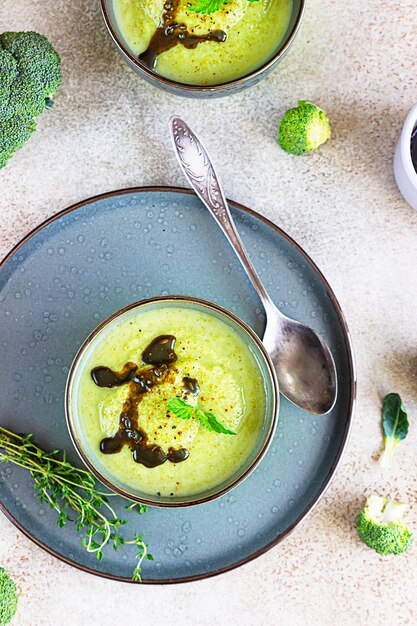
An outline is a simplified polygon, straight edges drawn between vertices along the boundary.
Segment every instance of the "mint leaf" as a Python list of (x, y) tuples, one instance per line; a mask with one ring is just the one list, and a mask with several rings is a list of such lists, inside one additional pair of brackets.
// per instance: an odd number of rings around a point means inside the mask
[(208, 14), (214, 13), (222, 8), (227, 2), (227, 0), (199, 0), (193, 4), (188, 6), (188, 10), (199, 13)]
[(168, 407), (171, 412), (181, 419), (188, 419), (193, 416), (207, 429), (221, 434), (236, 435), (237, 433), (225, 427), (217, 418), (213, 413), (202, 410), (202, 409), (191, 406), (181, 399), (182, 398), (175, 397), (168, 402)]
[(168, 402), (168, 409), (181, 419), (189, 419), (192, 415), (194, 411), (195, 407), (189, 405), (184, 401), (181, 398), (175, 397)]
[(195, 416), (204, 427), (211, 431), (214, 431), (218, 433), (223, 434), (236, 435), (237, 433), (233, 431), (226, 428), (217, 418), (213, 413), (204, 411), (198, 408), (195, 412)]

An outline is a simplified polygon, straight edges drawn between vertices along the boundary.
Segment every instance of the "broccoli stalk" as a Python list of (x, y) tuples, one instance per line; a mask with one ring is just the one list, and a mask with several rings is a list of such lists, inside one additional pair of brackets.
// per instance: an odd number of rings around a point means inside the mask
[(382, 497), (375, 495), (371, 495), (367, 500), (365, 507), (358, 515), (356, 525), (360, 538), (366, 545), (382, 555), (396, 554), (400, 554), (408, 550), (412, 542), (412, 533), (402, 519), (406, 509), (406, 505), (399, 502), (391, 501), (387, 498)]
[(0, 168), (4, 167), (13, 154), (22, 146), (36, 129), (35, 117), (51, 106), (51, 97), (58, 91), (62, 79), (59, 56), (45, 37), (33, 32), (6, 32), (0, 35)]
[(393, 461), (394, 453), (397, 447), (401, 440), (396, 438), (392, 436), (384, 437), (384, 449), (380, 459), (381, 465), (384, 469), (389, 469), (391, 466)]
[(329, 120), (325, 112), (315, 105), (307, 101), (300, 100), (296, 108), (289, 109), (282, 118), (279, 126), (278, 139), (281, 148), (289, 154), (300, 155), (310, 152), (318, 147), (330, 138), (331, 132)]
[(16, 613), (18, 599), (17, 594), (16, 585), (3, 568), (0, 567), (0, 626), (4, 626), (10, 622)]

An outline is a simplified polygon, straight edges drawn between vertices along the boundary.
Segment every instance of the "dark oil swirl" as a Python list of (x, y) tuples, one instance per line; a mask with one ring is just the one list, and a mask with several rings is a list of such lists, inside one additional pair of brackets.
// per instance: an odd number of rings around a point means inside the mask
[(146, 347), (142, 353), (142, 361), (147, 364), (157, 365), (160, 364), (171, 364), (177, 360), (177, 356), (174, 350), (176, 339), (173, 335), (162, 335), (157, 337)]
[[(178, 463), (188, 459), (189, 451), (185, 448), (174, 449), (170, 447), (167, 453), (158, 444), (150, 443), (147, 433), (139, 425), (138, 407), (144, 395), (150, 392), (152, 388), (164, 381), (170, 371), (171, 365), (178, 359), (174, 349), (176, 338), (171, 335), (162, 335), (155, 338), (145, 349), (142, 353), (142, 361), (148, 366), (142, 368), (131, 362), (126, 363), (120, 372), (114, 371), (105, 366), (100, 366), (91, 370), (91, 376), (95, 384), (101, 387), (111, 388), (125, 384), (129, 384), (129, 392), (120, 413), (118, 429), (114, 436), (105, 438), (100, 443), (100, 451), (104, 454), (112, 454), (119, 453), (126, 444), (132, 451), (134, 461), (140, 463), (149, 468), (153, 468), (166, 462)], [(199, 388), (196, 379), (188, 379), (194, 382), (194, 387)]]
[(201, 42), (208, 41), (215, 41), (222, 44), (227, 38), (226, 32), (219, 30), (214, 30), (202, 35), (197, 35), (188, 31), (186, 25), (177, 22), (176, 18), (181, 0), (166, 0), (159, 25), (151, 39), (147, 49), (137, 57), (150, 69), (155, 69), (157, 62), (157, 57), (162, 53), (169, 50), (179, 44), (183, 45), (186, 49), (195, 49)]
[(187, 392), (194, 396), (198, 396), (200, 389), (197, 379), (188, 376), (184, 376), (186, 377), (183, 377), (182, 381)]
[(128, 361), (120, 372), (116, 372), (105, 366), (101, 366), (94, 368), (91, 372), (92, 379), (97, 386), (111, 388), (119, 386), (131, 380), (137, 369), (137, 364)]

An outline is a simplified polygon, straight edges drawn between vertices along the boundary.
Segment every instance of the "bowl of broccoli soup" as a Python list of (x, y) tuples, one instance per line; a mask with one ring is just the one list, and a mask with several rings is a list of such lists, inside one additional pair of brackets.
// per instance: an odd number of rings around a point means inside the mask
[(304, 0), (101, 0), (104, 19), (111, 35), (122, 56), (135, 71), (152, 83), (174, 93), (195, 97), (219, 96), (238, 91), (257, 82), (274, 68), (285, 54), (296, 34), (303, 14)]
[(129, 305), (106, 319), (88, 336), (75, 358), (69, 373), (66, 391), (66, 413), (69, 432), (80, 457), (97, 478), (112, 490), (130, 499), (150, 505), (171, 507), (193, 505), (211, 500), (229, 491), (251, 473), (267, 450), (276, 428), (279, 398), (276, 374), (262, 342), (248, 326), (233, 314), (219, 306), (200, 299), (181, 296), (151, 298)]

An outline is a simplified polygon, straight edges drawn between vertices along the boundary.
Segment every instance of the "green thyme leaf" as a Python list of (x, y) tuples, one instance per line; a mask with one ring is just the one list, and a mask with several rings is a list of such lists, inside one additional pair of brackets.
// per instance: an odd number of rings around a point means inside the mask
[(183, 400), (181, 398), (175, 397), (168, 402), (168, 409), (174, 413), (178, 417), (182, 419), (187, 419), (191, 418), (194, 411), (195, 407), (189, 405)]
[(148, 507), (145, 505), (136, 502), (132, 502), (132, 503), (126, 506), (125, 505), (125, 509), (131, 511), (135, 511), (140, 515), (141, 515), (147, 512)]
[(221, 434), (236, 435), (237, 433), (225, 427), (213, 413), (189, 405), (183, 400), (176, 397), (168, 402), (168, 408), (178, 417), (182, 419), (189, 419), (193, 416), (207, 429)]
[(227, 2), (227, 0), (197, 0), (197, 2), (193, 4), (188, 6), (188, 10), (198, 13), (206, 14), (210, 14), (215, 12), (221, 9)]

